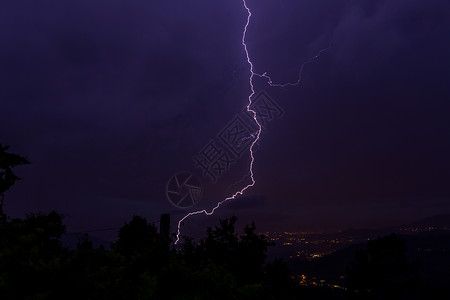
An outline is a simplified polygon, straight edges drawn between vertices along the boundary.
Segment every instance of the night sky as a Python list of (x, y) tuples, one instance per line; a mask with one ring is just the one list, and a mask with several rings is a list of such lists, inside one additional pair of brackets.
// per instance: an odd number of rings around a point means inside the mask
[[(245, 152), (215, 184), (195, 166), (193, 159), (247, 104), (250, 72), (241, 43), (242, 32), (247, 16), (241, 0), (103, 1), (82, 0), (48, 1), (15, 0), (0, 2), (0, 142), (11, 146), (10, 151), (27, 156), (33, 164), (15, 169), (22, 178), (5, 196), (5, 211), (12, 216), (21, 216), (29, 212), (56, 210), (64, 214), (69, 232), (120, 226), (134, 214), (156, 221), (161, 213), (171, 213), (173, 227), (178, 219), (193, 209), (212, 208), (217, 202), (249, 182), (248, 177), (235, 186), (248, 172), (249, 155)], [(268, 72), (276, 82), (295, 81), (302, 64), (327, 47), (320, 57), (305, 66), (301, 85), (283, 88), (271, 87), (263, 79), (255, 78), (255, 91), (265, 91), (285, 112), (265, 127), (255, 154), (255, 186), (243, 197), (222, 207), (216, 217), (196, 216), (185, 223), (185, 233), (192, 233), (222, 218), (237, 215), (245, 224), (256, 220), (257, 227), (266, 230), (331, 230), (398, 225), (439, 213), (450, 213), (450, 2), (445, 0), (320, 0), (247, 0), (253, 14), (246, 40), (257, 73)], [(171, 176), (182, 171), (195, 173), (204, 186), (203, 198), (190, 210), (177, 209), (166, 199), (166, 185)]]

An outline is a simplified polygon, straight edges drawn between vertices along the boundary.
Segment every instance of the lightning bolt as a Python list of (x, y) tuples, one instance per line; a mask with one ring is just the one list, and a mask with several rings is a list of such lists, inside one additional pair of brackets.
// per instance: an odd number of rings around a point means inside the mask
[(275, 87), (280, 87), (295, 86), (299, 85), (302, 80), (302, 74), (305, 66), (309, 64), (319, 58), (324, 52), (328, 51), (331, 44), (327, 47), (321, 50), (315, 55), (301, 65), (300, 70), (298, 74), (297, 81), (293, 82), (281, 83), (274, 83), (270, 76), (267, 75), (267, 71), (261, 74), (255, 73), (252, 75), (267, 79), (267, 82), (270, 86)]
[(211, 211), (203, 210), (191, 212), (189, 213), (179, 220), (177, 228), (177, 234), (175, 244), (179, 243), (181, 228), (183, 221), (192, 216), (200, 214), (210, 215), (214, 214), (215, 210), (219, 208), (223, 204), (228, 201), (235, 199), (237, 196), (241, 195), (248, 189), (254, 186), (256, 182), (254, 178), (253, 165), (255, 160), (253, 150), (255, 144), (259, 141), (262, 129), (261, 125), (257, 119), (257, 113), (251, 108), (252, 102), (252, 98), (255, 93), (253, 82), (254, 76), (258, 76), (253, 71), (254, 67), (249, 54), (247, 46), (245, 41), (248, 28), (252, 14), (245, 0), (242, 0), (244, 7), (247, 12), (247, 20), (243, 31), (241, 43), (244, 49), (247, 61), (250, 67), (250, 72), (249, 83), (251, 91), (250, 95), (248, 97), (248, 105), (246, 106), (246, 110), (251, 113), (256, 124), (258, 128), (255, 134), (255, 138), (252, 143), (250, 147), (250, 153), (251, 159), (249, 169), (251, 183), (248, 184), (240, 190), (239, 190), (232, 195), (217, 203), (217, 204)]
[(178, 221), (176, 240), (174, 244), (178, 243), (180, 239), (181, 228), (183, 221), (192, 216), (202, 214), (211, 215), (223, 204), (228, 201), (232, 200), (241, 195), (248, 189), (254, 186), (256, 182), (254, 178), (254, 174), (253, 167), (255, 159), (254, 154), (254, 147), (260, 139), (262, 127), (257, 118), (257, 113), (251, 107), (252, 103), (252, 97), (254, 96), (255, 92), (253, 81), (255, 76), (266, 79), (269, 86), (277, 87), (296, 86), (302, 81), (302, 73), (305, 66), (320, 57), (321, 54), (326, 51), (329, 47), (321, 50), (312, 58), (302, 64), (298, 76), (297, 81), (285, 83), (274, 83), (270, 76), (265, 72), (261, 74), (254, 72), (254, 66), (250, 57), (246, 42), (246, 37), (248, 28), (252, 15), (251, 11), (246, 2), (246, 0), (242, 0), (243, 5), (247, 13), (247, 19), (243, 30), (241, 43), (243, 47), (250, 70), (249, 84), (251, 92), (248, 98), (248, 103), (246, 107), (246, 110), (253, 115), (253, 118), (258, 128), (256, 132), (250, 136), (254, 139), (250, 147), (250, 153), (251, 159), (249, 167), (249, 173), (251, 182), (230, 196), (221, 201), (210, 211), (205, 210), (205, 209), (188, 213)]

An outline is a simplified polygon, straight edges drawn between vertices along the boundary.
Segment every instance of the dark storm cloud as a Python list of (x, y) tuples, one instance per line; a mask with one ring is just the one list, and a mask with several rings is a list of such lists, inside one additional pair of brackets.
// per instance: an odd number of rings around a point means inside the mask
[[(392, 223), (393, 217), (387, 217), (394, 209), (370, 210), (370, 205), (383, 206), (388, 203), (395, 206), (398, 220), (419, 215), (421, 210), (417, 208), (414, 213), (407, 207), (417, 205), (421, 207), (436, 199), (447, 199), (447, 211), (449, 207), (450, 160), (448, 154), (450, 150), (449, 135), (450, 92), (448, 88), (450, 63), (446, 56), (450, 49), (450, 42), (447, 33), (450, 28), (449, 18), (450, 12), (449, 4), (443, 1), (385, 1), (372, 6), (365, 2), (348, 3), (335, 27), (333, 42), (328, 54), (319, 61), (305, 69), (303, 89), (295, 95), (289, 91), (290, 100), (285, 100), (287, 127), (278, 137), (272, 137), (266, 144), (283, 146), (273, 152), (273, 156), (264, 155), (265, 166), (287, 180), (269, 184), (270, 179), (263, 178), (261, 184), (265, 190), (272, 189), (272, 194), (287, 207), (313, 211), (313, 207), (320, 207), (325, 220), (330, 220), (326, 215), (326, 211), (332, 211), (337, 203), (340, 208), (354, 207), (354, 213), (343, 214), (341, 219), (352, 218), (371, 218)], [(270, 160), (279, 156), (285, 158), (288, 163), (277, 163)], [(422, 214), (435, 213), (443, 209), (436, 207), (434, 212), (422, 210)], [(319, 215), (316, 211), (308, 216), (312, 220)], [(296, 116), (289, 120), (289, 111)]]
[[(11, 213), (40, 209), (74, 209), (74, 203), (86, 210), (101, 211), (106, 202), (98, 200), (108, 196), (117, 211), (122, 209), (114, 199), (123, 198), (122, 207), (134, 199), (153, 202), (164, 210), (168, 205), (164, 198), (164, 184), (181, 160), (189, 161), (189, 156), (203, 141), (195, 142), (196, 133), (204, 131), (204, 123), (219, 119), (209, 112), (226, 111), (226, 103), (217, 104), (220, 95), (214, 92), (223, 83), (231, 82), (233, 69), (240, 66), (241, 48), (239, 44), (240, 32), (232, 29), (241, 28), (243, 12), (223, 2), (213, 5), (205, 1), (192, 4), (181, 1), (170, 3), (139, 1), (106, 1), (102, 2), (82, 1), (52, 1), (37, 3), (30, 1), (2, 3), (2, 21), (0, 58), (2, 142), (11, 144), (16, 151), (28, 155), (34, 163), (32, 167), (21, 170), (25, 185), (8, 204)], [(216, 128), (211, 123), (207, 131)]]
[[(19, 171), (25, 179), (9, 196), (8, 207), (12, 213), (21, 214), (30, 210), (55, 208), (69, 212), (86, 224), (98, 213), (111, 223), (123, 212), (155, 215), (173, 209), (163, 197), (166, 180), (177, 171), (192, 168), (191, 157), (215, 135), (245, 103), (248, 92), (248, 67), (245, 63), (240, 40), (246, 16), (241, 1), (71, 1), (12, 1), (1, 4), (0, 93), (0, 142), (11, 144), (12, 150), (29, 156), (34, 164)], [(332, 43), (329, 49), (320, 59), (304, 68), (304, 84), (300, 88), (272, 89), (257, 79), (257, 89), (266, 89), (286, 110), (285, 118), (264, 134), (255, 166), (258, 182), (253, 192), (264, 195), (265, 204), (254, 209), (268, 222), (276, 216), (295, 221), (301, 215), (305, 224), (332, 214), (341, 205), (358, 207), (368, 215), (372, 206), (383, 207), (390, 202), (397, 208), (414, 203), (421, 207), (432, 201), (443, 203), (449, 199), (449, 103), (449, 5), (447, 1), (335, 1), (327, 0), (249, 1), (253, 16), (248, 35), (248, 44), (257, 72), (270, 72), (276, 81), (295, 80), (301, 64)], [(355, 219), (362, 224), (365, 217), (361, 215)], [(343, 211), (336, 221), (346, 219)], [(419, 214), (420, 207), (409, 215)]]

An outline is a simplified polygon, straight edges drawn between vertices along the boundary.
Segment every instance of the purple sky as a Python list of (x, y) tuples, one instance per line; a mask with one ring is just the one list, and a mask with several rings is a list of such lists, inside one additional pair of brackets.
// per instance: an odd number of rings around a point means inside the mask
[[(240, 41), (247, 15), (240, 0), (146, 1), (91, 1), (85, 0), (45, 1), (17, 0), (0, 3), (0, 143), (11, 145), (11, 151), (27, 156), (34, 164), (16, 169), (23, 178), (5, 197), (7, 213), (19, 217), (28, 212), (56, 210), (65, 213), (69, 231), (120, 226), (135, 213), (155, 221), (161, 213), (170, 212), (174, 222), (185, 212), (171, 206), (165, 196), (166, 183), (171, 176), (180, 171), (195, 172), (205, 185), (205, 195), (196, 208), (209, 208), (231, 192), (230, 184), (241, 179), (248, 165), (248, 157), (244, 156), (214, 185), (193, 165), (192, 158), (247, 104), (249, 71)], [(260, 229), (333, 229), (351, 227), (373, 227), (399, 224), (430, 215), (450, 211), (450, 6), (446, 0), (341, 1), (329, 0), (247, 0), (253, 14), (247, 37), (248, 47), (258, 73), (269, 72), (275, 81), (295, 81), (301, 64), (331, 43), (330, 48), (317, 60), (305, 67), (301, 86), (286, 88), (271, 88), (262, 80), (255, 80), (257, 91), (264, 90), (285, 110), (286, 115), (270, 124), (263, 135), (256, 156), (255, 171), (257, 183), (245, 198), (225, 206), (217, 216), (222, 218), (235, 214), (244, 222), (255, 220)], [(201, 216), (191, 219), (186, 226), (187, 233), (217, 220)]]

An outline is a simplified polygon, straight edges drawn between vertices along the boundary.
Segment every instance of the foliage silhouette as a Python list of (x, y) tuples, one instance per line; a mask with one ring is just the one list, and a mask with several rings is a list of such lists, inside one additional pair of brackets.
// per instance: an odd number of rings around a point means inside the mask
[(7, 220), (0, 229), (0, 294), (2, 299), (20, 299), (49, 298), (58, 291), (55, 288), (60, 277), (59, 276), (63, 270), (63, 262), (67, 252), (61, 245), (60, 238), (66, 227), (63, 224), (61, 215), (53, 212), (47, 215), (39, 214), (30, 214), (24, 219), (17, 219)]
[(149, 223), (143, 218), (136, 216), (119, 230), (119, 237), (110, 250), (94, 248), (87, 235), (81, 237), (76, 249), (63, 248), (59, 239), (65, 231), (62, 215), (55, 212), (47, 214), (31, 214), (22, 219), (8, 219), (0, 230), (0, 299), (282, 299), (276, 296), (280, 287), (293, 288), (292, 280), (284, 263), (265, 264), (267, 250), (271, 243), (262, 236), (256, 234), (254, 224), (245, 228), (243, 234), (239, 235), (235, 232), (236, 217), (220, 221), (220, 225), (214, 228), (208, 228), (206, 236), (198, 242), (189, 239), (178, 249), (165, 247), (165, 239), (159, 235), (155, 226)]
[(16, 154), (6, 152), (9, 148), (9, 146), (4, 146), (0, 143), (0, 213), (2, 216), (2, 220), (4, 221), (3, 207), (4, 199), (4, 193), (9, 190), (10, 187), (14, 185), (16, 181), (21, 179), (13, 173), (12, 169), (16, 166), (28, 164), (30, 163), (26, 158)]
[[(318, 287), (298, 287), (288, 267), (282, 259), (266, 264), (268, 248), (273, 245), (265, 236), (257, 234), (255, 223), (245, 227), (240, 235), (235, 231), (236, 217), (219, 221), (219, 226), (207, 228), (205, 236), (198, 241), (188, 237), (180, 247), (168, 247), (168, 239), (159, 234), (156, 227), (144, 218), (135, 216), (120, 228), (117, 241), (112, 244), (111, 251), (101, 247), (95, 249), (87, 234), (81, 237), (75, 250), (62, 246), (61, 237), (66, 231), (62, 215), (56, 212), (45, 214), (29, 214), (24, 218), (7, 218), (0, 205), (1, 220), (0, 227), (0, 299), (143, 299), (181, 299), (186, 300), (219, 299), (296, 299), (300, 298), (331, 299), (329, 291)], [(367, 248), (356, 252), (355, 261), (348, 267), (348, 297), (358, 299), (402, 299), (404, 292), (418, 283), (414, 276), (415, 266), (407, 261), (405, 240), (397, 235), (391, 235), (368, 242)], [(19, 179), (12, 171), (12, 167), (29, 163), (26, 158), (6, 152), (9, 147), (0, 145), (0, 195), (3, 201), (4, 193)]]
[(407, 261), (407, 253), (406, 240), (396, 234), (391, 235), (375, 239), (368, 242), (367, 249), (361, 249), (356, 252), (354, 262), (349, 265), (348, 272), (348, 290), (350, 298), (359, 299), (404, 299), (404, 293), (408, 290), (413, 290), (419, 283), (417, 277), (415, 277), (416, 265)]

